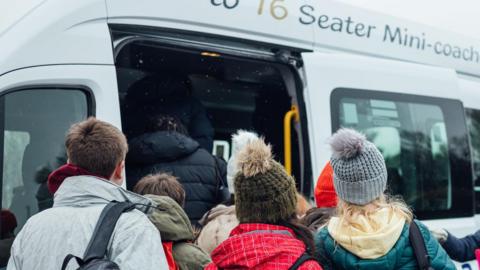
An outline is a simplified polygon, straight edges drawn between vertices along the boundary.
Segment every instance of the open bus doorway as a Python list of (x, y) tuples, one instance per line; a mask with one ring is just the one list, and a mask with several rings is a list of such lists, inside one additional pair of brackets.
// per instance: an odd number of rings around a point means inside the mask
[[(212, 150), (209, 146), (215, 146), (212, 152), (228, 161), (232, 147), (231, 135), (240, 129), (253, 131), (264, 137), (272, 146), (276, 160), (284, 164), (284, 116), (301, 97), (297, 96), (295, 77), (293, 70), (285, 64), (235, 57), (212, 52), (167, 45), (162, 43), (149, 40), (137, 40), (124, 45), (117, 55), (116, 62), (118, 83), (123, 126), (125, 133), (129, 139), (141, 134), (146, 119), (154, 113), (171, 114), (187, 120), (187, 128), (197, 125), (197, 134), (208, 135), (211, 127), (212, 143), (199, 143), (207, 150)], [(309, 150), (305, 149), (306, 119), (292, 130), (292, 155), (292, 174), (297, 182), (297, 188), (310, 196), (311, 176), (306, 176), (310, 170), (308, 161)], [(146, 92), (146, 88), (138, 87), (142, 81), (151, 79), (158, 80), (157, 87), (147, 87), (155, 90)], [(185, 100), (196, 105), (181, 109)], [(176, 101), (172, 103), (167, 102), (176, 96)], [(128, 171), (128, 159), (126, 166)]]

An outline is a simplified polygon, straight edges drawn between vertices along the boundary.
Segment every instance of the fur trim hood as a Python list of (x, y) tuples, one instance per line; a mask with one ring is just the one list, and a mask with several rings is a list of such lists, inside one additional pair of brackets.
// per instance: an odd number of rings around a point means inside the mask
[(228, 187), (231, 194), (234, 194), (234, 178), (238, 171), (237, 162), (237, 156), (240, 151), (249, 143), (259, 138), (259, 137), (256, 133), (249, 131), (242, 130), (238, 130), (235, 134), (232, 135), (232, 155), (228, 161), (227, 173), (227, 177)]

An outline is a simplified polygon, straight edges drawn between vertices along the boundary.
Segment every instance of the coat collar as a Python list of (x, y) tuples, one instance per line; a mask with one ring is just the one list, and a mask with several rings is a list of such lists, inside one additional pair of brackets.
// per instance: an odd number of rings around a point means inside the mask
[[(268, 224), (260, 223), (243, 223), (245, 224), (240, 224), (235, 228), (232, 231), (230, 235), (231, 236), (239, 235), (244, 234), (252, 234), (256, 232), (279, 234), (288, 236), (295, 237), (295, 235), (294, 231), (289, 228), (284, 226)], [(288, 233), (283, 233), (286, 232)]]
[(151, 211), (152, 201), (149, 199), (137, 194), (130, 192), (111, 182), (94, 176), (82, 176), (67, 177), (54, 196), (54, 207), (86, 207), (100, 205), (104, 205), (111, 201), (129, 201), (137, 205), (136, 208), (148, 214)]

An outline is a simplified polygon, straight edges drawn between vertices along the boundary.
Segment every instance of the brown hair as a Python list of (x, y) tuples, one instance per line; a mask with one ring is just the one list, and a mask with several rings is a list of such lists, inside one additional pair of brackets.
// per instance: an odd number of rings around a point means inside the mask
[(123, 133), (117, 128), (109, 123), (98, 120), (93, 117), (91, 117), (86, 120), (73, 125), (68, 132), (65, 144), (69, 160), (72, 164), (82, 168), (92, 173), (106, 178), (110, 178), (118, 164), (125, 159), (128, 148), (127, 142)]
[(149, 194), (155, 195), (166, 196), (170, 197), (183, 207), (185, 202), (185, 191), (180, 183), (175, 176), (165, 173), (154, 174), (148, 175), (144, 177), (134, 186), (133, 190), (134, 192), (142, 195)]
[(286, 220), (280, 220), (277, 225), (284, 226), (294, 231), (296, 238), (304, 243), (306, 248), (306, 252), (311, 255), (315, 255), (314, 235), (313, 231), (312, 231), (307, 227), (301, 223), (300, 222), (296, 215), (294, 214), (290, 219)]
[(177, 132), (184, 135), (188, 135), (188, 130), (179, 118), (175, 116), (163, 114), (158, 114), (152, 116), (148, 118), (145, 130), (146, 132), (169, 131)]
[(305, 197), (301, 194), (297, 192), (296, 197), (297, 195), (297, 200), (296, 213), (298, 218), (301, 218), (305, 216), (308, 210), (310, 210), (312, 207)]

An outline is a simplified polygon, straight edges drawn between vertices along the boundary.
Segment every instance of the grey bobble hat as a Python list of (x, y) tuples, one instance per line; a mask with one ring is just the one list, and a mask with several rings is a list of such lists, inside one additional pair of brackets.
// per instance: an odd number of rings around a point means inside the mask
[(343, 128), (334, 133), (330, 140), (330, 145), (333, 153), (330, 162), (334, 172), (334, 185), (337, 195), (346, 202), (358, 205), (365, 205), (380, 197), (386, 189), (387, 179), (387, 170), (383, 156), (374, 144), (368, 141), (364, 135), (352, 129)]

